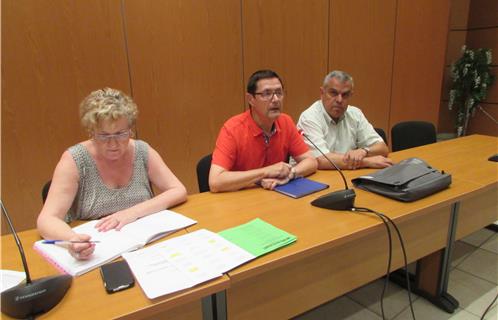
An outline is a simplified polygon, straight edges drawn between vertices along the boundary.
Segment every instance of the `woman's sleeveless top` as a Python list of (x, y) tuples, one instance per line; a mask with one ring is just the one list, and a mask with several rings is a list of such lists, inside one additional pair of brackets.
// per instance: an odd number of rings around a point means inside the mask
[(66, 221), (79, 220), (89, 220), (98, 219), (121, 210), (125, 209), (152, 198), (153, 194), (151, 188), (148, 176), (148, 144), (140, 140), (135, 140), (135, 157), (133, 163), (133, 173), (128, 185), (120, 188), (112, 189), (105, 185), (99, 173), (98, 169), (94, 160), (88, 151), (82, 144), (78, 144), (71, 147), (68, 150), (76, 163), (79, 174), (79, 184), (77, 193), (72, 205), (66, 217)]

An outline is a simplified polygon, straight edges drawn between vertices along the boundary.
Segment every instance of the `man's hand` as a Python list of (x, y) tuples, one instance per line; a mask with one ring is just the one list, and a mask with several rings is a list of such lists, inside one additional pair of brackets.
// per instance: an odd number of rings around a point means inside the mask
[(269, 190), (273, 190), (277, 185), (281, 185), (285, 184), (289, 182), (289, 178), (287, 176), (286, 178), (280, 179), (270, 178), (266, 178), (261, 180), (261, 186), (265, 189)]
[(348, 169), (358, 169), (362, 167), (362, 161), (367, 155), (367, 151), (363, 149), (357, 149), (355, 150), (351, 150), (347, 152), (344, 154), (343, 161), (346, 165)]
[(265, 178), (272, 178), (281, 179), (286, 178), (290, 175), (292, 166), (287, 163), (283, 162), (279, 162), (265, 168)]
[(378, 156), (374, 156), (365, 158), (363, 160), (363, 167), (376, 168), (385, 168), (393, 165), (392, 159), (379, 155)]

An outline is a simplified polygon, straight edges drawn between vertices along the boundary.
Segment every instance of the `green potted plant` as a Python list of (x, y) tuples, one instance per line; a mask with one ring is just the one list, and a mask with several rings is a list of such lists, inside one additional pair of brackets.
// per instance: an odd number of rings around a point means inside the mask
[(491, 74), (490, 67), (492, 60), (492, 53), (491, 49), (482, 48), (476, 49), (468, 49), (465, 45), (462, 48), (462, 55), (451, 67), (451, 73), (453, 81), (449, 93), (449, 101), (448, 106), (451, 111), (454, 107), (456, 111), (456, 132), (459, 137), (466, 134), (469, 123), (470, 117), (474, 115), (477, 107), (481, 102), (485, 100), (488, 90), (494, 81), (495, 77)]

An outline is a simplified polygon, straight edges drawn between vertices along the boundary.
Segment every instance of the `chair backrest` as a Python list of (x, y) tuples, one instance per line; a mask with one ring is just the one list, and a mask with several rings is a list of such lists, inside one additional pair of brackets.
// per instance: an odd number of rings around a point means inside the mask
[(42, 189), (41, 195), (42, 197), (42, 203), (45, 203), (51, 184), (51, 180), (49, 180), (49, 181), (45, 183)]
[(209, 154), (200, 159), (198, 163), (196, 168), (199, 191), (200, 192), (205, 192), (210, 191), (209, 182), (209, 175), (211, 164), (212, 158), (212, 154)]
[(405, 122), (401, 122), (392, 127), (391, 132), (392, 151), (398, 151), (406, 149), (424, 145), (434, 143), (436, 142), (436, 131), (434, 126), (432, 123), (423, 121), (409, 121)]
[(374, 129), (381, 137), (386, 145), (388, 144), (387, 137), (385, 131), (381, 128), (374, 128)]

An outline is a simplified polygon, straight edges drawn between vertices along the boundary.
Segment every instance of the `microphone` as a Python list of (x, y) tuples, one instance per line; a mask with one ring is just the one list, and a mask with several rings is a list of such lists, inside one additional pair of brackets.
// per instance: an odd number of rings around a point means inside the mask
[(319, 197), (311, 202), (311, 205), (327, 209), (336, 210), (349, 210), (354, 207), (354, 203), (356, 195), (354, 190), (349, 188), (345, 177), (341, 169), (328, 157), (322, 152), (310, 138), (306, 135), (302, 129), (297, 131), (318, 150), (321, 155), (338, 171), (342, 178), (346, 189), (329, 193)]
[(66, 274), (46, 277), (35, 280), (31, 279), (24, 252), (22, 245), (3, 203), (0, 199), (0, 205), (19, 250), (26, 276), (26, 283), (22, 283), (1, 293), (1, 311), (5, 314), (18, 319), (31, 318), (35, 315), (47, 312), (60, 302), (69, 288), (72, 282), (72, 277)]

